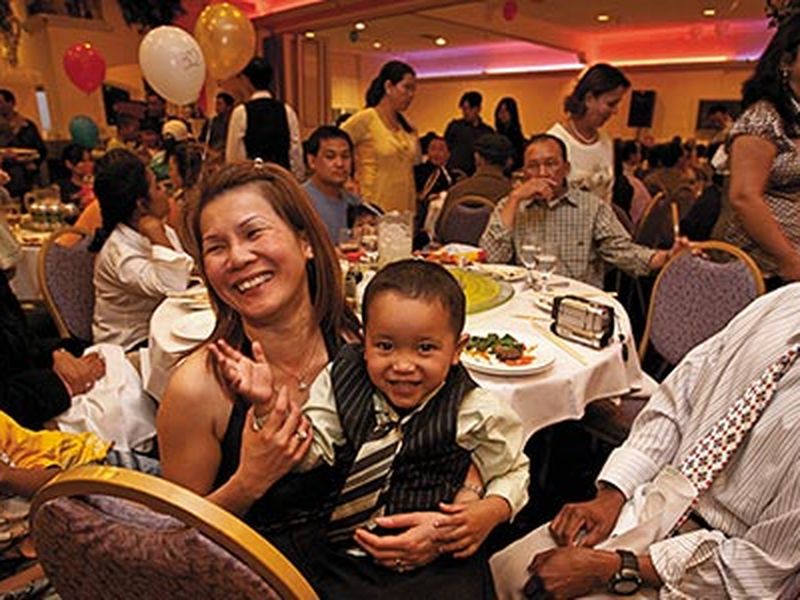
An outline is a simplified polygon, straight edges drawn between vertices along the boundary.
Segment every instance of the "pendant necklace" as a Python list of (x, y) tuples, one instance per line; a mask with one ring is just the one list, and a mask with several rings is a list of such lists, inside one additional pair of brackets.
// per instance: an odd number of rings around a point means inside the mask
[(317, 338), (307, 360), (301, 370), (295, 374), (286, 368), (275, 363), (272, 363), (272, 366), (296, 381), (298, 391), (302, 393), (307, 391), (313, 381), (308, 381), (307, 379), (319, 346), (319, 338)]

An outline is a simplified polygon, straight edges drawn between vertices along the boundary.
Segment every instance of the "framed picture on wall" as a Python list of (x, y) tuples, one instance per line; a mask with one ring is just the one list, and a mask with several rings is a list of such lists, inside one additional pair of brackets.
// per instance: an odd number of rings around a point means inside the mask
[(734, 120), (738, 118), (741, 112), (741, 100), (733, 100), (725, 99), (723, 100), (700, 100), (699, 102), (696, 125), (696, 130), (712, 130), (716, 127), (709, 121), (709, 115), (718, 111), (722, 106)]

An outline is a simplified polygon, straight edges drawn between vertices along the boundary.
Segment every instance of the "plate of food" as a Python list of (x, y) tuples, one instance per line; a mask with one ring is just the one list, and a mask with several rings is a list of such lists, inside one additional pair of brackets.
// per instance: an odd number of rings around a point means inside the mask
[(476, 263), (469, 268), (488, 274), (497, 279), (508, 282), (515, 282), (523, 280), (527, 276), (527, 272), (525, 268), (520, 266), (504, 264), (484, 263)]
[(465, 367), (478, 372), (504, 376), (518, 376), (535, 374), (547, 370), (553, 365), (555, 357), (549, 350), (531, 338), (499, 332), (485, 332), (487, 333), (472, 334), (461, 356), (461, 360)]
[(210, 310), (205, 311), (193, 312), (185, 315), (178, 319), (173, 325), (171, 330), (172, 334), (181, 339), (192, 341), (205, 341), (213, 331), (216, 324), (216, 315)]

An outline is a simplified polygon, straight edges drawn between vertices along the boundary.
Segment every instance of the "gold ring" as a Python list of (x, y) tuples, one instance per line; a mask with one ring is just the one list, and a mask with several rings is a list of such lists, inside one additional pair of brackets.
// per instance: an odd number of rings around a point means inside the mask
[(295, 433), (296, 436), (301, 440), (305, 440), (308, 438), (308, 434), (306, 431), (298, 429)]
[(267, 419), (267, 415), (259, 416), (254, 414), (253, 417), (252, 427), (253, 431), (258, 432), (262, 429)]

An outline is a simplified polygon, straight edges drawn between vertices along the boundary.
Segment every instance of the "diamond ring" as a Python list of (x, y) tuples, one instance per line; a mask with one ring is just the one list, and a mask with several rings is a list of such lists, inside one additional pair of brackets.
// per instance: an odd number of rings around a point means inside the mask
[(260, 416), (253, 414), (252, 428), (255, 432), (259, 432), (263, 427), (267, 419), (267, 415)]

